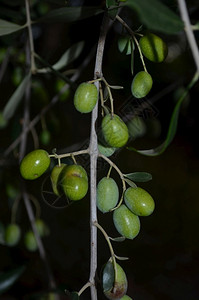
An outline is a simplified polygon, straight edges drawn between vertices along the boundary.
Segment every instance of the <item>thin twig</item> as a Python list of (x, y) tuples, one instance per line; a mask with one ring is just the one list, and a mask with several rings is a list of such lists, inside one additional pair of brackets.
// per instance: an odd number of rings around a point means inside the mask
[(185, 0), (178, 0), (178, 4), (181, 16), (182, 19), (185, 25), (185, 28), (184, 28), (187, 38), (188, 42), (190, 46), (195, 63), (197, 68), (197, 72), (199, 72), (199, 50), (194, 36), (190, 20), (187, 9)]
[(36, 70), (36, 67), (34, 57), (34, 44), (32, 30), (31, 25), (32, 23), (30, 15), (30, 7), (29, 0), (25, 0), (26, 13), (27, 23), (29, 38), (30, 47), (31, 61), (31, 72), (34, 74)]

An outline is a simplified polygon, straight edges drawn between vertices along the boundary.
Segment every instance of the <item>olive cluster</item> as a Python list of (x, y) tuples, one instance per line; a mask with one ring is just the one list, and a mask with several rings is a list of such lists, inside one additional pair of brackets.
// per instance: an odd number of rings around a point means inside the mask
[[(11, 223), (6, 226), (4, 233), (4, 243), (8, 246), (12, 247), (17, 245), (21, 239), (22, 235), (21, 229), (19, 225), (15, 223)], [(25, 247), (30, 251), (34, 251), (38, 248), (36, 239), (34, 234), (32, 230), (29, 230), (25, 232), (23, 240)], [(42, 219), (36, 217), (35, 222), (35, 226), (38, 233), (40, 237), (44, 237), (48, 235), (49, 233), (49, 229), (48, 227)]]
[[(163, 39), (153, 33), (149, 32), (143, 35), (137, 32), (133, 32), (130, 30), (132, 36), (130, 39), (127, 37), (123, 37), (118, 40), (118, 44), (119, 50), (127, 55), (131, 54), (135, 50), (134, 42), (138, 48), (143, 66), (144, 70), (140, 71), (135, 75), (131, 85), (131, 90), (134, 97), (139, 98), (143, 98), (149, 93), (151, 89), (153, 84), (153, 80), (151, 76), (148, 72), (145, 65), (143, 55), (150, 61), (154, 63), (159, 63), (163, 62), (166, 58), (168, 53), (168, 49), (167, 45), (163, 40)], [(141, 35), (139, 42), (135, 36), (136, 34), (140, 36)]]

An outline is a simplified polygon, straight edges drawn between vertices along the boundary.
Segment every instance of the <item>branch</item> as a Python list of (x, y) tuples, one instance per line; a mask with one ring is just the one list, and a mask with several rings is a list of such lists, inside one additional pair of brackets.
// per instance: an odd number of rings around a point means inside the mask
[[(90, 288), (91, 290), (91, 300), (97, 300), (97, 290), (95, 285), (95, 281), (97, 266), (97, 229), (95, 225), (94, 225), (97, 221), (96, 193), (97, 167), (98, 147), (97, 140), (97, 136), (95, 128), (98, 115), (98, 102), (92, 112), (91, 127), (89, 151), (90, 153), (90, 221), (91, 239), (90, 243), (91, 247), (90, 260), (90, 273), (89, 282), (92, 284)], [(106, 36), (109, 25), (109, 18), (105, 12), (102, 24), (98, 44), (96, 57), (94, 75), (94, 80), (102, 76), (102, 64), (105, 42)], [(99, 80), (95, 84), (99, 92)]]
[(185, 28), (184, 28), (187, 38), (188, 42), (190, 46), (195, 63), (197, 68), (197, 72), (199, 72), (199, 50), (193, 33), (189, 17), (186, 5), (185, 0), (178, 0), (178, 4), (181, 16), (182, 19), (185, 25)]

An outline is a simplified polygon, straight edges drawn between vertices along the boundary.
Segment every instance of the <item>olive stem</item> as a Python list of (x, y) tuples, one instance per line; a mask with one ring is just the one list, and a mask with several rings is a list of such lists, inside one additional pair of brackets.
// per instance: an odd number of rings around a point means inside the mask
[(79, 296), (89, 287), (93, 284), (89, 281), (80, 289), (80, 291), (78, 293)]
[(132, 36), (134, 41), (135, 41), (137, 47), (140, 55), (140, 59), (141, 59), (144, 70), (144, 71), (148, 73), (144, 60), (141, 49), (140, 48), (137, 38), (136, 39), (135, 34), (132, 30), (122, 18), (118, 15), (117, 14), (116, 18), (127, 30), (131, 36)]
[(194, 36), (189, 17), (186, 5), (186, 2), (183, 0), (178, 0), (178, 4), (181, 16), (182, 19), (185, 25), (185, 28), (184, 28), (187, 38), (188, 42), (190, 46), (195, 63), (197, 68), (197, 72), (199, 72), (199, 50)]
[(123, 174), (120, 170), (115, 163), (112, 162), (109, 158), (104, 155), (100, 153), (99, 152), (98, 157), (100, 157), (107, 161), (109, 164), (111, 166), (116, 170), (120, 177), (122, 181), (123, 187), (123, 194), (126, 189), (126, 182), (125, 182)]
[(110, 174), (112, 169), (112, 165), (111, 165), (108, 172), (107, 177), (108, 179), (110, 176)]
[(110, 251), (114, 266), (115, 271), (116, 269), (116, 260), (114, 251), (112, 245), (110, 241), (110, 239), (106, 232), (103, 228), (98, 222), (94, 222), (94, 224), (101, 232), (104, 236), (104, 237), (106, 240), (108, 244)]
[(106, 86), (108, 91), (110, 101), (111, 107), (111, 114), (113, 117), (114, 113), (114, 107), (113, 103), (114, 101), (112, 95), (110, 86), (107, 82), (104, 77), (102, 79)]
[(53, 157), (59, 160), (63, 158), (70, 157), (72, 156), (73, 160), (75, 155), (76, 156), (84, 154), (89, 154), (89, 148), (86, 148), (88, 149), (73, 152), (69, 153), (61, 154), (50, 154), (49, 157)]

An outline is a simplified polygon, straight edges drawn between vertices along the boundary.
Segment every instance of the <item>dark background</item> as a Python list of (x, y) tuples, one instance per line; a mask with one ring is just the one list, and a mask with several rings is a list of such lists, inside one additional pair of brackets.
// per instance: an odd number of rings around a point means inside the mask
[[(126, 273), (128, 280), (128, 295), (135, 300), (195, 300), (199, 298), (198, 282), (199, 254), (199, 237), (198, 233), (199, 211), (198, 185), (199, 181), (198, 114), (198, 98), (199, 86), (197, 83), (192, 89), (182, 105), (180, 113), (177, 133), (172, 143), (164, 153), (156, 157), (147, 157), (125, 149), (113, 155), (113, 160), (123, 173), (142, 171), (152, 173), (153, 181), (139, 184), (153, 196), (156, 206), (154, 213), (150, 217), (141, 218), (141, 231), (135, 239), (112, 244), (117, 255), (129, 257), (129, 260), (120, 262)], [(110, 84), (124, 86), (124, 90), (113, 91), (115, 110), (128, 124), (137, 109), (146, 126), (146, 131), (143, 136), (129, 142), (128, 146), (132, 146), (138, 149), (149, 149), (160, 145), (166, 137), (171, 115), (181, 89), (186, 87), (196, 70), (184, 33), (169, 37), (158, 33), (168, 43), (169, 53), (165, 62), (161, 64), (154, 64), (145, 60), (149, 72), (153, 78), (154, 83), (151, 93), (142, 101), (136, 101), (131, 95), (130, 86), (133, 78), (130, 69), (130, 57), (120, 53), (117, 46), (117, 41), (121, 34), (121, 27), (115, 22), (108, 33), (103, 64), (103, 75)], [(35, 182), (27, 182), (27, 188), (38, 200), (41, 206), (41, 218), (49, 225), (50, 235), (43, 239), (45, 250), (59, 289), (79, 290), (86, 282), (89, 276), (89, 195), (84, 199), (69, 206), (63, 204), (64, 208), (53, 208), (48, 203), (48, 196), (43, 197), (43, 187), (49, 179), (47, 173)], [(96, 46), (102, 17), (99, 16), (72, 24), (40, 24), (33, 26), (36, 52), (46, 60), (53, 64), (71, 43), (84, 40), (85, 46), (81, 56), (69, 67), (77, 68), (90, 53), (90, 49)], [(50, 142), (44, 146), (39, 139), (39, 146), (50, 152), (56, 147), (59, 153), (79, 150), (88, 144), (90, 129), (90, 115), (82, 115), (75, 111), (72, 100), (73, 91), (67, 101), (60, 101), (45, 115), (45, 122), (51, 134)], [(0, 271), (5, 271), (22, 264), (27, 266), (26, 271), (13, 287), (1, 296), (2, 300), (21, 299), (42, 299), (31, 296), (46, 290), (48, 286), (48, 280), (45, 269), (38, 252), (32, 253), (25, 249), (22, 238), (20, 242), (15, 248), (0, 245)], [(5, 225), (10, 222), (11, 209), (14, 200), (9, 191), (10, 186), (19, 193), (21, 180), (18, 167), (18, 147), (5, 159), (1, 159), (0, 180), (1, 189), (0, 204), (0, 222)], [(1, 91), (1, 110), (15, 89), (12, 76), (18, 65), (24, 73), (25, 67), (17, 61), (17, 54), (24, 51), (25, 35), (15, 34), (1, 39), (1, 49), (15, 49), (15, 53), (12, 55), (0, 87)], [(54, 75), (45, 76), (36, 75), (34, 80), (41, 84), (43, 93), (33, 91), (31, 103), (31, 119), (52, 99), (56, 91), (55, 83), (57, 79)], [(8, 125), (0, 131), (0, 148), (3, 158), (3, 153), (20, 132), (23, 113), (23, 102)], [(111, 237), (118, 236), (112, 221), (112, 214), (98, 213), (99, 222)], [(99, 271), (110, 255), (106, 242), (99, 231), (98, 252)], [(17, 222), (22, 227), (22, 236), (30, 226), (22, 199), (17, 210)], [(77, 83), (93, 79), (95, 57), (92, 57), (89, 64), (82, 73)], [(126, 9), (120, 14), (135, 31), (139, 23), (136, 15)], [(198, 3), (189, 0), (189, 12), (193, 23), (197, 21)], [(98, 180), (107, 174), (108, 166), (99, 159), (98, 170)], [(136, 49), (134, 73), (140, 71), (141, 67), (138, 51)], [(78, 161), (88, 170), (88, 158), (80, 157)], [(34, 146), (29, 134), (27, 152), (32, 150)], [(113, 171), (112, 175), (121, 187), (118, 175)], [(88, 289), (80, 299), (90, 298)], [(167, 1), (175, 11), (176, 7), (175, 1)], [(38, 134), (42, 131), (40, 122), (35, 128)], [(37, 3), (35, 10), (37, 16), (41, 14)], [(143, 101), (148, 104), (148, 109), (142, 109)], [(58, 7), (51, 3), (46, 7), (50, 9)], [(100, 290), (99, 285), (99, 299), (105, 299)], [(4, 0), (0, 5), (7, 8)], [(68, 299), (64, 294), (62, 299)], [(91, 3), (85, 1), (86, 6)]]

